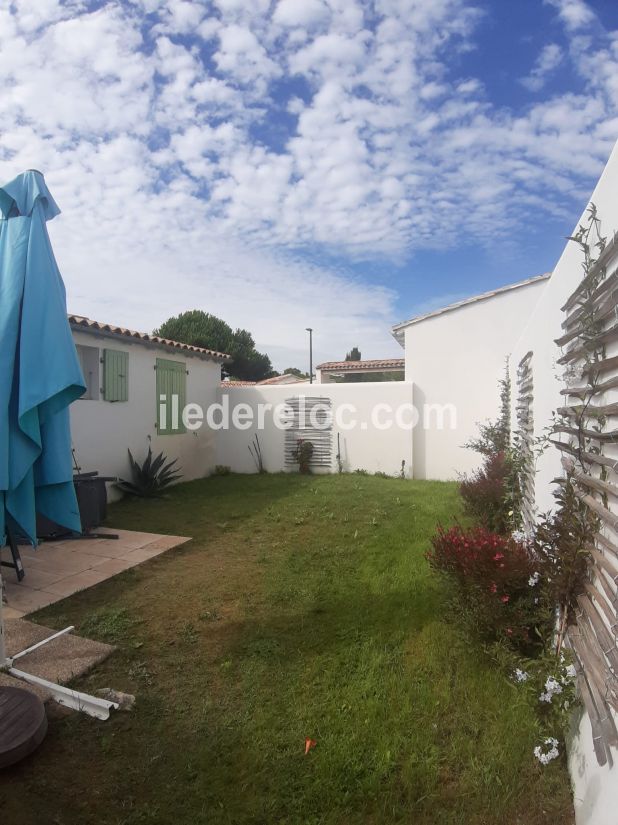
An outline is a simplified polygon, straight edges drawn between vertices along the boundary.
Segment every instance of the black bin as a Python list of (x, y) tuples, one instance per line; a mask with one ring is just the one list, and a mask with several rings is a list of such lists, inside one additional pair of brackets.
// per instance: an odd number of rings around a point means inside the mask
[[(74, 474), (74, 483), (83, 532), (87, 532), (98, 526), (105, 520), (107, 513), (107, 497), (106, 482), (117, 480), (112, 477), (102, 477), (95, 473)], [(37, 518), (37, 536), (41, 539), (50, 539), (59, 537), (67, 534), (67, 529), (39, 514)]]

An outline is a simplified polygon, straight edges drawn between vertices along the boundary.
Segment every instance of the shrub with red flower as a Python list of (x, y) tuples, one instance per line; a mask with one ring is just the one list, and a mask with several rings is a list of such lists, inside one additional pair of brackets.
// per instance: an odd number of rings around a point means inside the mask
[(469, 475), (462, 475), (460, 483), (460, 493), (464, 501), (466, 512), (488, 529), (501, 533), (509, 533), (511, 524), (510, 503), (507, 493), (507, 482), (512, 471), (511, 463), (505, 452), (501, 451), (486, 456), (480, 469)]
[(535, 557), (525, 544), (478, 526), (467, 529), (457, 525), (447, 529), (439, 528), (427, 557), (432, 568), (448, 574), (457, 584), (457, 615), (466, 619), (485, 640), (507, 640), (511, 644), (529, 651), (545, 637), (545, 625), (552, 622), (551, 611), (546, 611), (540, 588), (535, 586), (538, 579)]

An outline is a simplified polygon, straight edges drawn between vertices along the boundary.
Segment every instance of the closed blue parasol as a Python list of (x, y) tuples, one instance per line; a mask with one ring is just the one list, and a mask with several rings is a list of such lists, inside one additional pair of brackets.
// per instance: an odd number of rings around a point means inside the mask
[[(84, 393), (85, 386), (67, 317), (65, 289), (52, 250), (45, 223), (60, 212), (39, 172), (30, 170), (0, 189), (0, 548), (6, 543), (8, 530), (15, 530), (36, 545), (36, 518), (37, 512), (72, 531), (81, 532), (81, 526), (72, 473), (69, 404)], [(10, 764), (40, 742), (45, 733), (44, 719), (23, 691), (0, 687), (0, 764)], [(7, 670), (10, 675), (45, 688), (61, 703), (105, 720), (117, 703), (89, 696), (14, 668), (13, 662), (33, 649), (29, 648), (7, 659), (2, 618), (2, 580), (0, 576), (0, 670)], [(37, 648), (74, 628), (70, 627), (36, 644)]]
[(40, 172), (29, 170), (0, 189), (0, 399), (0, 546), (6, 542), (6, 528), (12, 526), (36, 545), (36, 512), (73, 531), (82, 530), (72, 477), (69, 405), (86, 390), (67, 317), (65, 288), (54, 257), (45, 223), (60, 212)]

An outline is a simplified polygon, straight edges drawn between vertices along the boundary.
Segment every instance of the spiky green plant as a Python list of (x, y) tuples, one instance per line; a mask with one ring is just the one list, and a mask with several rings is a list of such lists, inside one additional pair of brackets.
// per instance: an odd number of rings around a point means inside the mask
[(162, 496), (165, 489), (182, 477), (180, 470), (175, 467), (177, 459), (168, 462), (167, 456), (162, 452), (154, 458), (150, 446), (146, 458), (142, 464), (135, 460), (130, 450), (128, 452), (131, 470), (132, 481), (121, 480), (117, 486), (127, 494), (143, 498)]

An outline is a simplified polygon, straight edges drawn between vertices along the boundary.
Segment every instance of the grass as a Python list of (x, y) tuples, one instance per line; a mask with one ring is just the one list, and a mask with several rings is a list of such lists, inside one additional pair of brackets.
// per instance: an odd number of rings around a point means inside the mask
[[(462, 636), (449, 612), (446, 584), (429, 570), (423, 556), (437, 522), (450, 523), (461, 512), (455, 485), (358, 476), (307, 477), (274, 475), (247, 477), (229, 475), (179, 486), (163, 501), (125, 501), (111, 508), (110, 523), (118, 527), (191, 535), (193, 542), (39, 613), (36, 620), (55, 627), (74, 622), (82, 633), (118, 644), (117, 652), (79, 685), (86, 690), (109, 686), (138, 695), (136, 709), (101, 723), (76, 714), (52, 721), (46, 742), (33, 758), (0, 776), (0, 821), (17, 825), (162, 825), (367, 824), (413, 823), (417, 825), (534, 825), (572, 822), (569, 785), (564, 762), (541, 768), (531, 755), (538, 738), (534, 710), (475, 644)], [(318, 742), (305, 757), (305, 736)]]

